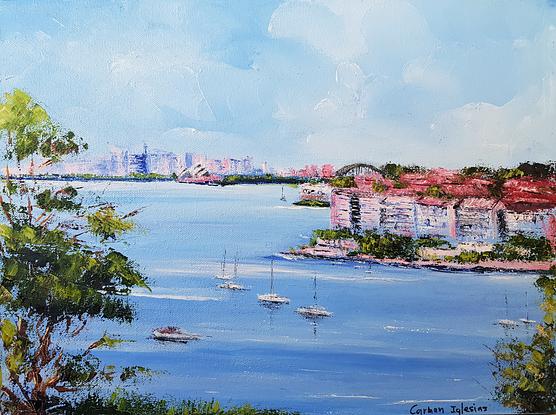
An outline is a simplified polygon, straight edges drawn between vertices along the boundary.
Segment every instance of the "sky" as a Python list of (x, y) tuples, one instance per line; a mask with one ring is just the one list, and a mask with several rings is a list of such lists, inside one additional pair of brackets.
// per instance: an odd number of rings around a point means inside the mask
[(23, 88), (42, 104), (56, 121), (89, 141), (92, 154), (106, 152), (113, 146), (138, 150), (143, 144), (180, 153), (187, 151), (205, 153), (210, 157), (251, 155), (281, 167), (330, 162), (338, 166), (353, 162), (381, 164), (388, 161), (431, 166), (457, 167), (471, 164), (510, 165), (522, 161), (556, 160), (556, 0), (203, 0), (191, 1), (157, 0), (68, 1), (0, 0), (0, 93)]

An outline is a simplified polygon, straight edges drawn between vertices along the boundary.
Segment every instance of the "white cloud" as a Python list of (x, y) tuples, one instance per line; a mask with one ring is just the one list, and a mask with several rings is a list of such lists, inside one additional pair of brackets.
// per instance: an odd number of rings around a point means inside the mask
[(554, 143), (556, 143), (556, 75), (551, 75), (541, 83), (501, 106), (484, 103), (467, 104), (461, 107), (441, 114), (435, 122), (435, 137), (441, 142), (434, 150), (435, 154), (452, 164), (475, 162), (503, 164), (509, 164), (527, 160), (546, 160), (555, 158)]

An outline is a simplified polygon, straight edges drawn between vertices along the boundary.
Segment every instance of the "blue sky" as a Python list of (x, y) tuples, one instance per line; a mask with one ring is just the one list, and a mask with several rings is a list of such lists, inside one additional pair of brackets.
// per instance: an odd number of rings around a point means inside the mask
[(193, 151), (215, 156), (250, 154), (279, 166), (299, 165), (308, 162), (331, 162), (337, 165), (355, 161), (416, 163), (428, 165), (459, 166), (472, 163), (509, 164), (524, 160), (556, 160), (556, 8), (553, 1), (539, 0), (411, 0), (306, 0), (90, 1), (17, 1), (0, 1), (0, 91), (23, 88), (43, 104), (57, 121), (86, 138), (94, 152), (104, 152), (112, 145), (138, 149), (143, 143), (180, 152)]

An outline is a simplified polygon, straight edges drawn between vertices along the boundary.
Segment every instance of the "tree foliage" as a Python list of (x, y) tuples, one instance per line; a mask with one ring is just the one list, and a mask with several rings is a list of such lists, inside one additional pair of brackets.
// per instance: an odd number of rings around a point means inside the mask
[(543, 296), (541, 307), (544, 313), (543, 321), (537, 325), (535, 331), (528, 343), (517, 338), (512, 338), (498, 342), (493, 350), (494, 356), (494, 375), (496, 382), (494, 397), (504, 405), (522, 412), (537, 413), (553, 413), (556, 409), (556, 268), (552, 267), (549, 274), (537, 279), (536, 284)]
[(134, 227), (129, 218), (137, 212), (121, 215), (113, 205), (101, 202), (89, 207), (79, 197), (78, 189), (71, 186), (40, 186), (36, 181), (19, 179), (22, 175), (32, 176), (34, 168), (58, 162), (68, 155), (77, 154), (86, 148), (86, 144), (71, 131), (64, 131), (52, 121), (44, 109), (23, 91), (16, 90), (0, 99), (0, 140), (5, 145), (4, 158), (6, 165), (0, 192), (0, 328), (2, 340), (2, 372), (0, 390), (0, 413), (46, 414), (49, 409), (67, 400), (66, 396), (98, 382), (113, 379), (114, 368), (103, 367), (93, 352), (102, 347), (116, 347), (121, 341), (105, 334), (82, 350), (69, 353), (58, 339), (72, 339), (78, 336), (92, 319), (104, 319), (131, 323), (134, 313), (133, 306), (125, 299), (133, 287), (146, 287), (146, 282), (134, 263), (110, 244)]

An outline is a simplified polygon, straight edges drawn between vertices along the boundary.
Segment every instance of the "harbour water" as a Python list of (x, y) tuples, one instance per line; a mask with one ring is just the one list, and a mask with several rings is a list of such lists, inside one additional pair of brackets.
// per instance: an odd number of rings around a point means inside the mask
[[(258, 406), (297, 410), (305, 414), (406, 414), (426, 406), (444, 407), (447, 414), (453, 405), (487, 406), (489, 412), (509, 412), (490, 400), (493, 387), (490, 349), (506, 330), (495, 323), (499, 319), (525, 318), (525, 296), (528, 291), (530, 318), (539, 320), (538, 294), (533, 285), (536, 275), (468, 272), (454, 273), (359, 264), (309, 260), (288, 260), (276, 254), (307, 242), (313, 229), (328, 227), (328, 209), (297, 208), (288, 204), (296, 199), (297, 189), (285, 187), (288, 203), (280, 201), (281, 185), (211, 187), (168, 183), (123, 183), (91, 182), (80, 184), (85, 192), (93, 191), (118, 204), (123, 211), (144, 208), (137, 218), (140, 227), (128, 238), (129, 244), (121, 247), (148, 275), (153, 292), (135, 291), (132, 300), (137, 306), (137, 319), (132, 325), (94, 324), (86, 334), (92, 338), (107, 331), (134, 341), (117, 349), (98, 353), (105, 363), (146, 366), (161, 373), (139, 387), (160, 396), (197, 399), (216, 399), (226, 406), (248, 403)], [(176, 325), (207, 337), (187, 344), (160, 343), (148, 338), (153, 327)], [(250, 289), (242, 293), (217, 289), (216, 275), (225, 249), (230, 273), (236, 251), (239, 258), (239, 282)], [(270, 260), (275, 260), (275, 291), (290, 298), (292, 303), (272, 311), (257, 304), (257, 294), (268, 293)], [(315, 324), (294, 313), (295, 307), (313, 304), (313, 277), (317, 275), (319, 303), (335, 314)], [(517, 328), (517, 335), (526, 335), (526, 328)]]

